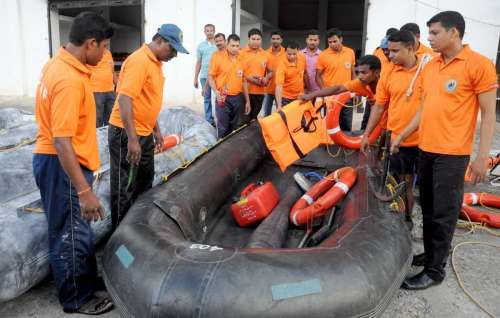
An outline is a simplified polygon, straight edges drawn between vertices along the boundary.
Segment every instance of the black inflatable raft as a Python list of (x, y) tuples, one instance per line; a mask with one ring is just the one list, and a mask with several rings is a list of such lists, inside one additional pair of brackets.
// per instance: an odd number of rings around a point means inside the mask
[[(137, 201), (106, 246), (103, 261), (104, 278), (109, 291), (122, 314), (127, 317), (371, 317), (380, 315), (391, 300), (408, 271), (411, 254), (410, 236), (402, 216), (391, 211), (374, 197), (370, 185), (375, 169), (355, 153), (334, 158), (318, 150), (297, 165), (291, 167), (283, 174), (268, 155), (258, 124), (254, 123), (219, 144), (188, 167), (175, 175), (166, 183), (150, 190)], [(291, 206), (301, 193), (294, 183), (293, 174), (297, 171), (311, 171), (311, 166), (333, 169), (348, 165), (357, 168), (358, 180), (335, 214), (332, 233), (316, 247), (295, 248), (306, 231), (283, 224)], [(251, 228), (239, 228), (232, 217), (229, 207), (233, 197), (249, 183), (257, 180), (272, 181), (280, 193), (282, 200), (276, 209), (261, 225)], [(267, 244), (276, 248), (261, 248)]]

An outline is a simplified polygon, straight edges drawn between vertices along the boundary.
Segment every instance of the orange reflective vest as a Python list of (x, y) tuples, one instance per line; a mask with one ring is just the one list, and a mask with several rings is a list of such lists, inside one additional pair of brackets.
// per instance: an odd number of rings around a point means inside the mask
[(263, 118), (259, 118), (259, 122), (266, 145), (275, 161), (283, 172), (290, 165), (304, 156), (319, 145), (321, 138), (321, 131), (318, 126), (318, 117), (311, 102), (301, 104), (300, 101), (295, 101), (285, 106), (282, 110)]

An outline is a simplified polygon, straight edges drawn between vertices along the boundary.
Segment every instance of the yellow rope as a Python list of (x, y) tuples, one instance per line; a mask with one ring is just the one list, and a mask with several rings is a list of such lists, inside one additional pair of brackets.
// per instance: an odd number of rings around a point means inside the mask
[(343, 103), (338, 100), (337, 99), (337, 103), (343, 107), (350, 108), (355, 108), (361, 106), (363, 103), (363, 101), (362, 101), (357, 104), (352, 105), (348, 105)]
[(458, 244), (453, 248), (451, 261), (453, 270), (458, 281), (459, 285), (467, 296), (484, 312), (490, 317), (495, 318), (495, 315), (489, 311), (467, 290), (459, 274), (456, 267), (456, 262), (455, 258), (457, 249), (462, 246), (467, 245), (479, 245), (488, 246), (500, 249), (500, 244), (496, 244), (487, 242), (475, 241), (467, 241)]
[(15, 150), (23, 146), (28, 145), (35, 143), (36, 139), (23, 138), (19, 144), (11, 146), (8, 146), (0, 147), (0, 152), (6, 152)]

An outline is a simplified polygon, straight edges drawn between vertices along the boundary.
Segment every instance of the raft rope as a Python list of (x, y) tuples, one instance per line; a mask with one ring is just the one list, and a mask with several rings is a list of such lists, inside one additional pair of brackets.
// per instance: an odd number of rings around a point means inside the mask
[[(495, 318), (495, 315), (493, 314), (479, 301), (472, 294), (465, 286), (461, 277), (457, 269), (457, 262), (455, 258), (456, 252), (461, 246), (468, 245), (480, 245), (494, 247), (500, 249), (500, 244), (493, 243), (481, 241), (466, 241), (456, 245), (453, 249), (451, 258), (452, 268), (459, 284), (459, 285), (466, 295), (485, 313), (490, 317)], [(479, 222), (473, 222), (469, 217), (465, 212), (465, 214), (468, 220), (467, 221), (459, 220), (457, 224), (457, 228), (468, 229), (468, 232), (461, 234), (455, 234), (458, 236), (463, 237), (476, 232), (476, 230), (481, 230), (486, 232), (491, 235), (496, 237), (500, 237), (500, 232), (493, 230), (488, 227), (483, 223)]]
[(5, 146), (0, 147), (0, 152), (6, 152), (15, 150), (23, 146), (28, 145), (35, 143), (36, 139), (23, 138), (22, 140), (21, 138), (21, 142), (15, 145), (11, 145)]

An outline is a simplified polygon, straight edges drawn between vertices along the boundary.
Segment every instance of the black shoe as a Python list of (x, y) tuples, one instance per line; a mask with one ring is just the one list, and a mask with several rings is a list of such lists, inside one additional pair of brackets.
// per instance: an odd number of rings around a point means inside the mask
[(441, 280), (435, 280), (430, 277), (425, 270), (415, 276), (411, 278), (405, 280), (402, 285), (401, 288), (409, 290), (419, 290), (426, 289), (432, 286), (438, 285), (443, 281)]
[(415, 266), (425, 266), (427, 259), (427, 258), (425, 253), (421, 253), (413, 256), (412, 264), (410, 265)]
[(68, 309), (64, 308), (63, 311), (68, 314), (76, 313), (86, 315), (100, 315), (108, 312), (112, 310), (114, 306), (112, 302), (109, 298), (105, 297), (99, 297), (93, 296), (90, 300), (78, 309)]

